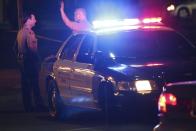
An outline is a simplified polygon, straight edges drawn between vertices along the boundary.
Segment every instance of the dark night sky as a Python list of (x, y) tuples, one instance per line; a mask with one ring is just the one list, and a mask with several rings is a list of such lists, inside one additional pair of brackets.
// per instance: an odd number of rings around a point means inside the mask
[[(68, 14), (69, 18), (73, 18), (73, 13), (75, 8), (80, 7), (84, 7), (87, 11), (87, 15), (89, 20), (91, 21), (98, 18), (122, 17), (123, 18), (136, 17), (142, 14), (141, 13), (145, 12), (145, 14), (157, 13), (160, 8), (166, 0), (64, 0), (65, 4), (65, 12)], [(44, 25), (48, 26), (45, 23), (46, 20), (48, 23), (52, 23), (56, 25), (62, 24), (59, 11), (60, 3), (61, 0), (23, 0), (23, 8), (24, 12), (26, 12), (30, 11), (35, 13), (39, 21), (40, 27)], [(6, 17), (10, 20), (12, 25), (17, 26), (17, 10), (16, 1), (8, 0), (7, 3), (8, 3), (7, 7), (5, 7), (6, 12)], [(142, 9), (143, 11), (140, 10)], [(154, 9), (153, 11), (151, 10)]]
[[(158, 5), (158, 2), (159, 4), (161, 0), (145, 0), (147, 1), (141, 0), (92, 0), (64, 0), (65, 4), (65, 12), (69, 14), (67, 15), (71, 18), (73, 18), (73, 12), (75, 8), (80, 7), (84, 7), (87, 11), (88, 18), (91, 20), (97, 18), (97, 17), (101, 17), (100, 14), (103, 15), (111, 15), (116, 14), (123, 17), (127, 17), (131, 16), (138, 15), (138, 11), (139, 11), (146, 6), (148, 9), (152, 5), (155, 7), (154, 5)], [(60, 13), (59, 12), (60, 0), (23, 0), (24, 2), (24, 11), (26, 11), (30, 10), (36, 12), (38, 16), (42, 21), (42, 19), (53, 20), (59, 20)]]
[[(87, 11), (87, 15), (90, 21), (94, 20), (92, 19), (111, 17), (118, 17), (120, 16), (126, 18), (136, 16), (138, 15), (138, 9), (139, 11), (145, 6), (149, 7), (152, 5), (157, 5), (158, 1), (162, 0), (64, 0), (65, 4), (65, 11), (72, 20), (73, 18), (73, 13), (75, 8), (80, 7), (84, 7)], [(37, 23), (34, 29), (37, 34), (40, 35), (59, 40), (65, 40), (66, 36), (70, 31), (63, 23), (60, 17), (59, 6), (60, 8), (60, 0), (23, 0), (23, 8), (24, 12), (34, 12), (37, 18)], [(1, 62), (0, 67), (10, 67), (8, 66), (14, 67), (16, 66), (15, 57), (12, 51), (12, 47), (16, 38), (16, 33), (4, 32), (0, 32), (1, 37), (0, 40), (2, 44), (0, 51), (0, 58), (4, 60)], [(8, 6), (6, 8), (7, 14), (7, 18), (11, 21), (10, 23), (16, 27), (14, 30), (17, 30), (17, 10), (16, 1), (10, 0)], [(42, 58), (46, 56), (52, 52), (55, 52), (56, 47), (55, 47), (54, 43), (50, 43), (50, 41), (39, 39), (39, 47), (40, 53)], [(150, 2), (152, 1), (156, 1), (156, 3)]]

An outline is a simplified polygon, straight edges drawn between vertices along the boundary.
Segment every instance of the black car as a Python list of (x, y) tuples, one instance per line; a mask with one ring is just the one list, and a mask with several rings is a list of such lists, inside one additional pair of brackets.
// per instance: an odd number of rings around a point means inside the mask
[(43, 77), (45, 84), (45, 93), (48, 100), (50, 112), (51, 116), (57, 117), (64, 113), (64, 108), (60, 105), (64, 104), (103, 110), (108, 109), (121, 108), (126, 107), (139, 112), (146, 111), (143, 113), (150, 112), (156, 112), (156, 106), (159, 95), (165, 82), (187, 80), (191, 80), (195, 78), (196, 67), (195, 46), (190, 42), (181, 34), (170, 28), (159, 24), (149, 24), (149, 21), (153, 21), (156, 19), (147, 19), (141, 24), (128, 26), (126, 22), (124, 26), (120, 25), (117, 27), (110, 27), (89, 32), (73, 33), (62, 45), (55, 57), (47, 58), (43, 64), (43, 71), (45, 75)]
[(196, 8), (196, 0), (171, 0), (163, 2), (164, 3), (162, 9), (163, 7), (162, 12), (162, 17), (165, 17), (165, 21), (168, 21), (168, 19), (173, 18), (177, 18), (182, 20), (185, 19), (190, 19), (194, 17)]
[(154, 131), (195, 131), (196, 129), (196, 81), (187, 81), (183, 82), (169, 83), (163, 88), (163, 91), (160, 96), (159, 98), (158, 107), (160, 112), (159, 117), (160, 115), (160, 122), (154, 129)]

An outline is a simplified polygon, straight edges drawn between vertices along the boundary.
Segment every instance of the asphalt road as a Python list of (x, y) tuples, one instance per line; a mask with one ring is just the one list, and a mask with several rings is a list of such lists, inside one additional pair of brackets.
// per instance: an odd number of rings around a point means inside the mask
[(153, 120), (147, 119), (144, 120), (140, 119), (131, 119), (125, 114), (116, 114), (108, 119), (108, 115), (104, 112), (96, 111), (92, 110), (78, 109), (80, 108), (69, 107), (71, 112), (67, 119), (62, 121), (52, 119), (49, 117), (47, 112), (39, 112), (27, 113), (23, 111), (21, 99), (21, 95), (19, 81), (20, 80), (19, 73), (17, 70), (4, 69), (0, 71), (0, 131), (46, 131), (44, 130), (51, 131), (120, 131), (151, 131), (156, 124)]

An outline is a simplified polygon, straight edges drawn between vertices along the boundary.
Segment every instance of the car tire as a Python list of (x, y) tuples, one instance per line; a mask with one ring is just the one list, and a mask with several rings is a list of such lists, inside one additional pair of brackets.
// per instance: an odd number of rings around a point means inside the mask
[(55, 119), (64, 120), (66, 115), (65, 105), (63, 103), (58, 90), (56, 83), (54, 80), (49, 80), (48, 85), (48, 103), (49, 113), (50, 117)]
[(190, 13), (188, 9), (186, 8), (183, 8), (179, 9), (177, 16), (178, 14), (178, 18), (183, 19), (189, 18), (190, 17)]

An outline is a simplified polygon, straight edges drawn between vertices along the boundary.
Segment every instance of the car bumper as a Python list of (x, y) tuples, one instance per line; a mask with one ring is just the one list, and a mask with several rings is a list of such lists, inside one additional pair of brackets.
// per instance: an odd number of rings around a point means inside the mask
[(192, 120), (194, 119), (179, 119), (181, 120), (177, 119), (179, 120), (172, 119), (174, 120), (170, 121), (161, 122), (154, 127), (153, 130), (154, 131), (196, 131), (196, 119)]
[(151, 107), (149, 106), (150, 104), (152, 108), (156, 108), (157, 110), (157, 102), (159, 94), (158, 92), (155, 92), (147, 94), (141, 94), (133, 92), (123, 92), (119, 93), (119, 94), (115, 96), (115, 100), (118, 105), (123, 107), (130, 108), (128, 107), (132, 108), (137, 107), (135, 108), (140, 108)]
[(192, 117), (189, 113), (175, 112), (171, 112), (173, 113), (163, 114), (159, 114), (160, 118), (160, 123), (155, 126), (153, 130), (156, 131), (196, 131), (196, 117)]

